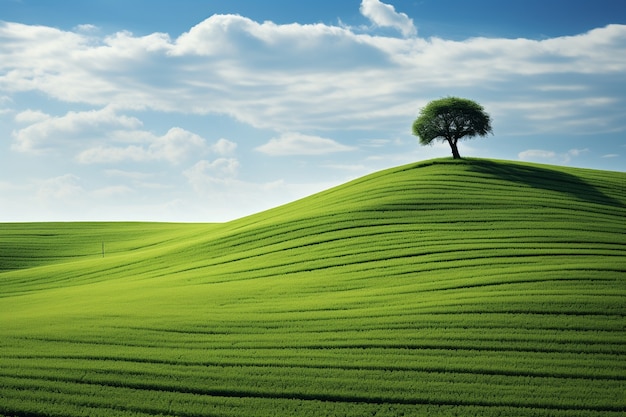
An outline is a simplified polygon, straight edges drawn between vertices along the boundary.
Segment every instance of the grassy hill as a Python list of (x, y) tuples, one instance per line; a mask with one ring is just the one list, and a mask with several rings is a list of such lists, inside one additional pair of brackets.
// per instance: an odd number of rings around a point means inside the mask
[(278, 208), (224, 224), (98, 223), (0, 224), (0, 416), (311, 416), (330, 415), (353, 416), (624, 416), (626, 406), (626, 173), (579, 169), (502, 161), (436, 159), (382, 171)]

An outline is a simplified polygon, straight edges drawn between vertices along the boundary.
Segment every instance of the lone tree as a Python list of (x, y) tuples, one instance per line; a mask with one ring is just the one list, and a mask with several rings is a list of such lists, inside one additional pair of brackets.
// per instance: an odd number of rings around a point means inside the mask
[(418, 117), (414, 122), (412, 128), (412, 134), (419, 137), (419, 142), (423, 145), (431, 144), (436, 139), (447, 141), (451, 148), (454, 160), (461, 158), (457, 145), (458, 140), (464, 137), (485, 136), (492, 131), (490, 117), (484, 110), (482, 106), (472, 100), (455, 97), (448, 97), (432, 101), (422, 108)]

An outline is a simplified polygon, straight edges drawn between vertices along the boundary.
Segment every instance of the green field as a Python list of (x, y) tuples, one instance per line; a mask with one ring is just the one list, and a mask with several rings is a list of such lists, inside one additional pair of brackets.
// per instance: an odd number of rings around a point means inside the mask
[(275, 209), (223, 224), (103, 223), (0, 223), (0, 416), (525, 416), (626, 416), (626, 173), (477, 159), (436, 159), (382, 171)]

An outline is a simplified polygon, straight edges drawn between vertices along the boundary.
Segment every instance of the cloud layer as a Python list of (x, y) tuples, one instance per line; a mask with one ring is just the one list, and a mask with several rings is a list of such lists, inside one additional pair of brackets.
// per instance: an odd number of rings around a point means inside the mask
[[(344, 28), (319, 24), (314, 25), (261, 23), (237, 15), (215, 15), (203, 21), (174, 40), (162, 32), (140, 37), (123, 31), (100, 39), (83, 33), (12, 23), (0, 23), (0, 88), (5, 95), (31, 91), (40, 92), (56, 100), (94, 106), (100, 109), (148, 109), (165, 112), (224, 113), (255, 127), (301, 132), (319, 128), (351, 128), (397, 122), (413, 115), (428, 97), (481, 85), (493, 92), (496, 100), (503, 100), (513, 93), (520, 117), (540, 119), (546, 113), (532, 106), (524, 107), (523, 92), (531, 88), (551, 99), (541, 105), (548, 106), (560, 96), (568, 100), (578, 97), (585, 101), (570, 106), (572, 114), (587, 105), (589, 98), (610, 109), (616, 99), (607, 92), (596, 91), (593, 98), (579, 90), (551, 85), (560, 74), (575, 81), (579, 89), (600, 82), (598, 78), (621, 79), (626, 67), (626, 26), (612, 25), (575, 36), (542, 40), (474, 38), (462, 42), (411, 37), (402, 39), (354, 33)], [(380, 25), (385, 22), (383, 10), (394, 16), (399, 16), (378, 1), (363, 1), (362, 10)], [(17, 136), (18, 149), (29, 149), (28, 139)], [(514, 79), (515, 89), (509, 90)]]

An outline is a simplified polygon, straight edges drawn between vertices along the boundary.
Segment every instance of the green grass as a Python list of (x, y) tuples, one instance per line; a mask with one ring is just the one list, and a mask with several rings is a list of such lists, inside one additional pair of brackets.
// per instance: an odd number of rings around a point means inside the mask
[(626, 173), (474, 159), (461, 160), (439, 159), (408, 165), (376, 173), (285, 206), (223, 224), (102, 223), (0, 224), (0, 416), (321, 416), (624, 416), (626, 410)]

